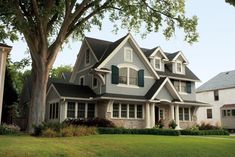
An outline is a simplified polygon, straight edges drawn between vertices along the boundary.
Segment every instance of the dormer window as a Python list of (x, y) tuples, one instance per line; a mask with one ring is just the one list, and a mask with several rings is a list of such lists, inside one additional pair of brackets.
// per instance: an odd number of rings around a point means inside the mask
[(182, 62), (176, 62), (176, 72), (178, 73), (182, 73)]
[(124, 61), (128, 62), (132, 62), (133, 61), (132, 50), (131, 48), (127, 47), (125, 47), (124, 50)]
[(89, 65), (90, 63), (90, 51), (91, 50), (87, 49), (85, 55), (85, 65)]
[(161, 59), (159, 58), (155, 58), (154, 61), (154, 65), (156, 70), (161, 70)]

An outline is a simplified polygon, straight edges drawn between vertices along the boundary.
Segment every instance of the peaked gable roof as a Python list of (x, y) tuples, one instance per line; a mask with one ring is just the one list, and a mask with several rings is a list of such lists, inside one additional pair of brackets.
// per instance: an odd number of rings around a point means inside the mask
[(215, 90), (230, 88), (235, 88), (235, 70), (232, 71), (222, 72), (217, 75), (205, 83), (200, 86), (200, 87), (195, 91), (199, 93), (200, 92)]
[(0, 47), (12, 48), (13, 47), (2, 43), (0, 43)]

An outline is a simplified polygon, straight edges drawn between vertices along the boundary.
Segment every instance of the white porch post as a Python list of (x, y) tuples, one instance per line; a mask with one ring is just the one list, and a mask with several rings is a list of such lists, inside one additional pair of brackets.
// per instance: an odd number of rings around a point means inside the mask
[(176, 105), (176, 118), (175, 116), (176, 119), (175, 120), (177, 125), (176, 130), (180, 130), (181, 128), (180, 129), (179, 116), (179, 105)]
[(171, 119), (174, 120), (175, 120), (175, 112), (174, 105), (172, 103), (170, 107), (171, 107)]
[(144, 127), (149, 128), (150, 128), (150, 104), (147, 102), (145, 105), (145, 116), (146, 126)]
[(151, 114), (151, 127), (154, 127), (155, 125), (155, 103), (151, 103), (151, 110), (150, 108)]

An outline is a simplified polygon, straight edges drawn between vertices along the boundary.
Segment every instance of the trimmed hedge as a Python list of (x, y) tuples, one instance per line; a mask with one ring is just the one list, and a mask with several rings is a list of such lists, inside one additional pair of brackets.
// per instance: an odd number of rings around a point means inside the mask
[(180, 134), (181, 133), (177, 130), (157, 129), (132, 129), (116, 128), (97, 128), (99, 134), (135, 134), (152, 135), (160, 135), (175, 136), (179, 136)]
[(180, 130), (180, 134), (183, 135), (191, 135), (198, 136), (213, 135), (229, 135), (229, 132), (225, 130), (219, 129), (221, 130)]

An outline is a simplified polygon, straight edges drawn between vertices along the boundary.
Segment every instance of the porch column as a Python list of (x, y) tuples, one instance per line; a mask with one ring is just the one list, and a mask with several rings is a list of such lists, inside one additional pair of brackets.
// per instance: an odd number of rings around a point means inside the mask
[(146, 127), (145, 125), (146, 128), (150, 128), (150, 104), (147, 102), (145, 105), (145, 117)]
[(171, 120), (175, 120), (175, 112), (174, 105), (172, 103), (170, 107), (171, 107)]
[(178, 130), (182, 129), (180, 128), (179, 117), (179, 105), (174, 106), (176, 107), (176, 114), (175, 112), (176, 116), (175, 119), (177, 126), (175, 129)]
[(151, 103), (151, 109), (150, 107), (151, 115), (151, 127), (154, 127), (155, 125), (155, 103)]

